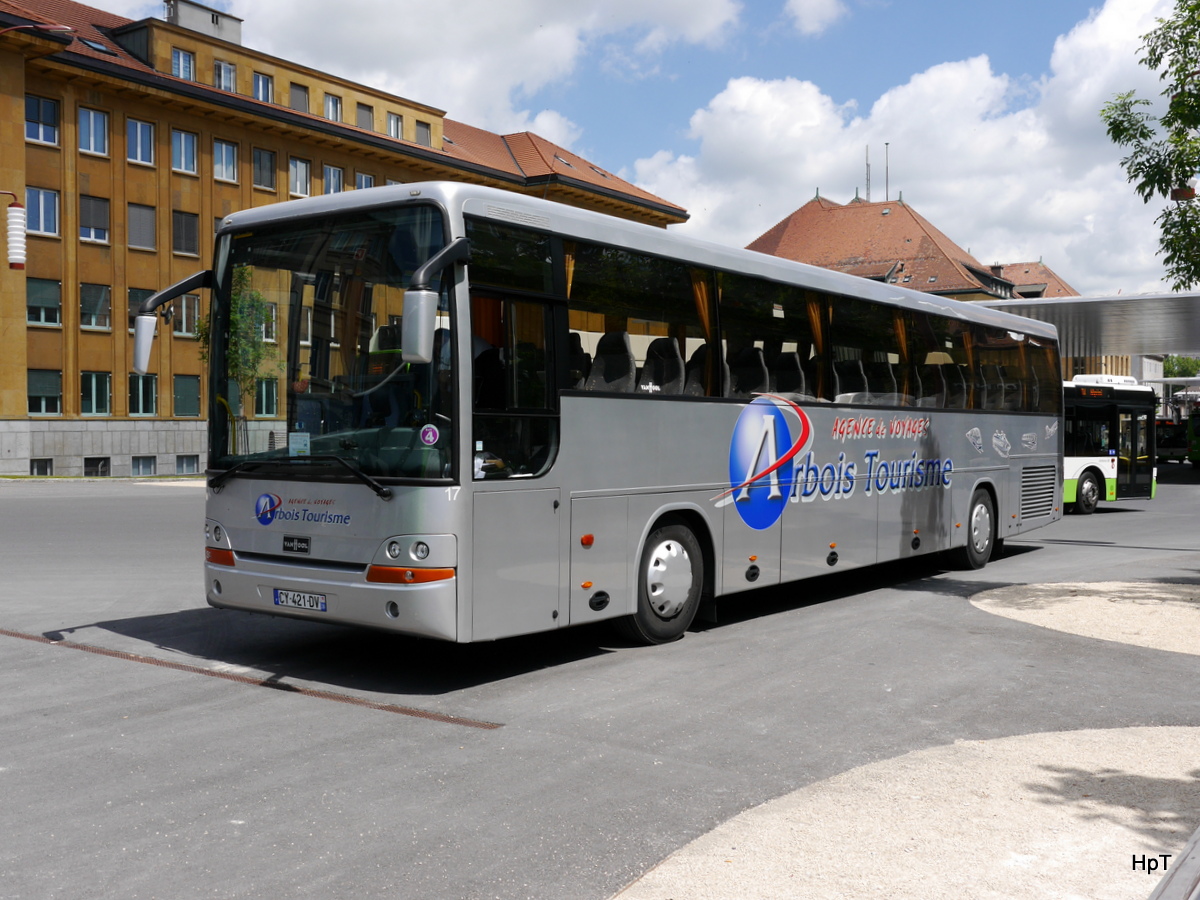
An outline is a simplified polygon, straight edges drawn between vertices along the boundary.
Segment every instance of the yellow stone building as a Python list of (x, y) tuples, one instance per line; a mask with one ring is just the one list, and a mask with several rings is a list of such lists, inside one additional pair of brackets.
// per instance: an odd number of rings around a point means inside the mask
[(161, 328), (148, 375), (131, 373), (131, 315), (148, 294), (211, 265), (212, 235), (221, 218), (236, 210), (316, 194), (427, 180), (452, 180), (486, 184), (661, 226), (685, 221), (686, 212), (532, 133), (499, 135), (446, 118), (443, 111), (243, 47), (240, 19), (186, 0), (167, 0), (165, 19), (133, 21), (67, 0), (0, 1), (0, 200), (25, 206), (25, 267), (19, 262), (21, 235), (5, 234), (0, 284), (0, 475), (171, 475), (204, 471), (207, 389), (194, 323), (207, 311), (205, 295), (177, 301), (170, 326)]

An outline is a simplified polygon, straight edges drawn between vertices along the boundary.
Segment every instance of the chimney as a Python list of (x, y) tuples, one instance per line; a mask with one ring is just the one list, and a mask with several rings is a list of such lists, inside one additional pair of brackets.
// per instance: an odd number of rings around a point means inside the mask
[(241, 28), (243, 20), (218, 10), (207, 7), (189, 0), (165, 0), (165, 21), (171, 24), (235, 44), (241, 45)]

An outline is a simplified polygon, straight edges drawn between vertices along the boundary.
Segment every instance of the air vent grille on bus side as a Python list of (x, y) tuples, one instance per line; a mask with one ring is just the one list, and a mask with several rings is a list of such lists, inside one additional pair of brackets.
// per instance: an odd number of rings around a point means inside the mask
[(1055, 466), (1031, 466), (1022, 470), (1020, 509), (1021, 518), (1026, 519), (1052, 515), (1058, 496), (1057, 471)]

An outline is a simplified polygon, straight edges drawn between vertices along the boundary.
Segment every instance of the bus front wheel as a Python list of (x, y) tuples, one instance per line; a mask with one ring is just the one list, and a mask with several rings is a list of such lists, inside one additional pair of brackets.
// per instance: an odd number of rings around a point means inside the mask
[(1081, 515), (1091, 515), (1096, 509), (1100, 499), (1100, 487), (1097, 477), (1091, 472), (1084, 472), (1079, 478), (1077, 484), (1077, 497), (1074, 507), (1074, 513)]
[(670, 642), (681, 637), (693, 621), (699, 606), (704, 587), (705, 567), (703, 551), (698, 540), (688, 527), (677, 521), (656, 527), (648, 537), (640, 560), (637, 584), (638, 596), (636, 613), (617, 623), (627, 637), (640, 643), (655, 644)]
[(968, 527), (967, 544), (957, 551), (957, 559), (962, 568), (977, 569), (982, 568), (990, 559), (995, 543), (994, 507), (990, 493), (982, 488), (976, 490), (971, 499), (967, 523)]

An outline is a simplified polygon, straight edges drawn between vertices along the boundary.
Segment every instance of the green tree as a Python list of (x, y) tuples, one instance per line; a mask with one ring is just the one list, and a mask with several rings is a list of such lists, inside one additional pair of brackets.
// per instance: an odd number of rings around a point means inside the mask
[[(225, 342), (225, 360), (228, 379), (237, 385), (239, 395), (237, 408), (246, 409), (246, 403), (253, 404), (257, 380), (265, 374), (277, 374), (280, 367), (276, 345), (265, 340), (266, 329), (275, 327), (271, 309), (261, 293), (252, 287), (252, 269), (246, 265), (234, 269), (229, 313), (226, 321)], [(196, 332), (202, 361), (208, 362), (212, 338), (211, 317), (197, 322)]]
[(1164, 378), (1185, 377), (1192, 377), (1200, 374), (1200, 359), (1182, 356), (1165, 356), (1163, 363), (1163, 374)]
[(1160, 116), (1152, 113), (1153, 103), (1131, 91), (1119, 94), (1100, 110), (1111, 141), (1130, 152), (1120, 162), (1144, 203), (1156, 198), (1173, 200), (1155, 220), (1160, 229), (1159, 245), (1168, 280), (1175, 290), (1186, 290), (1200, 284), (1200, 203), (1195, 201), (1195, 179), (1200, 168), (1200, 0), (1178, 0), (1172, 16), (1158, 19), (1158, 27), (1142, 36), (1142, 55), (1138, 62), (1159, 74), (1165, 106)]

